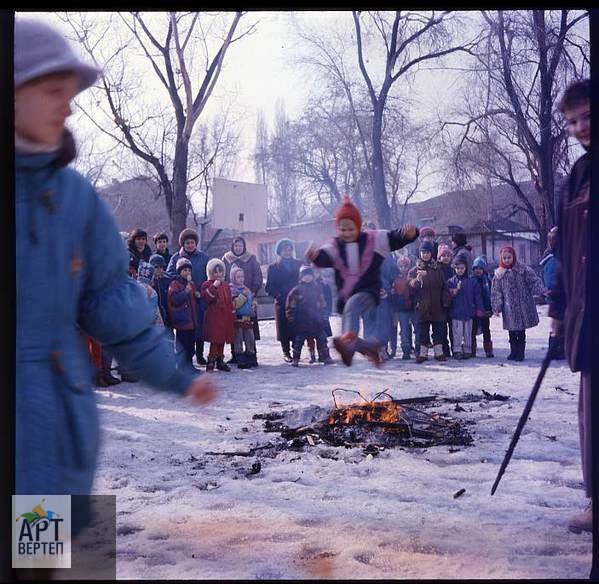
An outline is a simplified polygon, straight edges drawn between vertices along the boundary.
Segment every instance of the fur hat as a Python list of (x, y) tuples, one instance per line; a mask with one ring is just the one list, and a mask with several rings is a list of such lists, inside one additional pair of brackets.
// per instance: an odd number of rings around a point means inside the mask
[(155, 234), (153, 238), (154, 243), (156, 244), (158, 240), (163, 239), (165, 239), (168, 243), (169, 239), (166, 233), (162, 232), (158, 232), (160, 233)]
[(434, 247), (432, 242), (425, 241), (421, 243), (419, 247), (419, 252), (426, 251), (430, 252), (432, 254)]
[(427, 236), (435, 237), (436, 233), (435, 231), (432, 227), (428, 226), (423, 226), (425, 227), (420, 228), (419, 232), (420, 238)]
[(150, 284), (152, 280), (154, 273), (155, 268), (152, 264), (144, 261), (140, 261), (138, 268), (138, 280), (142, 283)]
[(16, 88), (29, 81), (49, 74), (65, 72), (73, 72), (79, 75), (79, 92), (89, 88), (96, 80), (101, 72), (98, 68), (79, 59), (68, 42), (56, 29), (43, 22), (29, 18), (17, 17), (15, 21), (14, 36), (14, 84)]
[(230, 271), (230, 282), (233, 283), (235, 282), (235, 278), (237, 273), (239, 272), (244, 273), (244, 270), (240, 267), (236, 265), (233, 265)]
[(149, 259), (149, 263), (153, 265), (155, 267), (165, 267), (166, 265), (166, 261), (165, 263), (164, 257), (159, 254), (153, 254)]
[(208, 279), (212, 279), (213, 274), (216, 267), (219, 266), (223, 272), (223, 275), (226, 271), (223, 261), (217, 258), (213, 258), (208, 261), (206, 268), (206, 274)]
[(467, 237), (465, 233), (463, 232), (457, 232), (452, 235), (452, 241), (458, 246), (465, 246), (467, 242)]
[(472, 267), (473, 269), (478, 267), (486, 271), (488, 266), (486, 259), (482, 256), (477, 256), (473, 262)]
[(176, 267), (176, 274), (180, 274), (181, 270), (185, 268), (188, 268), (193, 271), (193, 267), (191, 262), (189, 259), (185, 258), (180, 258), (177, 260)]
[(182, 248), (186, 239), (194, 239), (197, 245), (199, 240), (197, 231), (191, 228), (187, 228), (182, 230), (179, 236), (179, 243)]
[(361, 230), (362, 220), (359, 209), (353, 204), (352, 204), (348, 195), (344, 193), (341, 205), (336, 209), (335, 218), (336, 223), (338, 226), (342, 219), (349, 219), (354, 222), (359, 232)]
[(280, 256), (281, 254), (281, 249), (283, 245), (290, 245), (294, 251), (295, 247), (293, 241), (287, 238), (281, 238), (275, 245), (275, 253)]

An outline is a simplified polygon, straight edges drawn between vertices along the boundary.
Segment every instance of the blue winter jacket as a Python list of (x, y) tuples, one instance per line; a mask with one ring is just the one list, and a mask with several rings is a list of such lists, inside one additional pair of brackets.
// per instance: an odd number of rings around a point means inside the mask
[(491, 287), (492, 281), (490, 276), (484, 271), (480, 277), (472, 276), (475, 279), (479, 286), (481, 291), (482, 299), (483, 310), (486, 312), (492, 311), (491, 300)]
[(543, 272), (543, 278), (544, 284), (546, 289), (551, 290), (556, 287), (557, 276), (558, 260), (552, 252), (544, 256), (539, 264), (542, 266)]
[(450, 318), (454, 320), (470, 320), (474, 318), (477, 310), (484, 310), (482, 299), (481, 289), (474, 277), (465, 275), (461, 278), (456, 275), (448, 280), (448, 286), (449, 290), (457, 288), (459, 282), (461, 282), (461, 288), (457, 295), (453, 297), (449, 313)]
[(111, 213), (87, 180), (70, 168), (54, 166), (58, 153), (16, 156), (16, 450), (16, 494), (56, 494), (85, 495), (91, 492), (99, 441), (98, 415), (92, 381), (93, 373), (90, 359), (79, 328), (105, 346), (127, 370), (152, 386), (181, 395), (193, 380), (193, 372), (177, 370), (172, 347), (162, 328), (152, 326), (154, 315), (144, 289), (127, 275), (128, 255)]

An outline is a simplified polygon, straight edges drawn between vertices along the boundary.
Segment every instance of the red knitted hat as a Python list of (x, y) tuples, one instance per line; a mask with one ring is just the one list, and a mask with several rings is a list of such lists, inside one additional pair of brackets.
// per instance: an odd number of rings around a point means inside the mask
[(356, 206), (352, 204), (347, 194), (344, 194), (342, 198), (342, 203), (337, 209), (335, 216), (337, 226), (342, 219), (350, 219), (355, 223), (359, 232), (361, 230), (362, 220), (360, 212)]

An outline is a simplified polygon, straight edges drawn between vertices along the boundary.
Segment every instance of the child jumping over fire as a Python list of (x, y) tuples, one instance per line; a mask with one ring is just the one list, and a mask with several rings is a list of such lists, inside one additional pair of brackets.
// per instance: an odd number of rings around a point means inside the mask
[(377, 365), (381, 364), (378, 341), (367, 341), (358, 336), (360, 317), (378, 304), (381, 284), (381, 265), (385, 257), (393, 251), (401, 248), (416, 240), (420, 231), (412, 225), (405, 225), (399, 230), (366, 230), (361, 232), (362, 220), (359, 210), (351, 202), (346, 194), (343, 202), (338, 208), (335, 216), (338, 235), (320, 248), (310, 245), (305, 256), (318, 267), (334, 267), (338, 292), (338, 310), (342, 315), (342, 335), (333, 339), (335, 348), (340, 354), (345, 365), (350, 366), (356, 350), (363, 354)]
[(328, 348), (324, 325), (324, 315), (326, 311), (326, 302), (320, 286), (314, 280), (314, 269), (308, 266), (300, 267), (299, 282), (289, 293), (286, 300), (286, 316), (289, 322), (293, 324), (295, 335), (293, 342), (293, 349), (292, 366), (298, 367), (303, 344), (308, 337), (313, 337), (316, 341), (319, 355), (325, 365), (332, 364)]

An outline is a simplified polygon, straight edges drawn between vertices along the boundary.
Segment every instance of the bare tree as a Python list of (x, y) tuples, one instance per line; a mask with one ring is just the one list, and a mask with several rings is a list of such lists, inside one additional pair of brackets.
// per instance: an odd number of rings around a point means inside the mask
[[(100, 82), (106, 106), (98, 101), (93, 109), (82, 107), (83, 111), (96, 127), (127, 149), (152, 169), (160, 185), (173, 233), (178, 233), (185, 227), (189, 206), (187, 193), (190, 168), (190, 146), (195, 126), (212, 94), (221, 73), (226, 54), (231, 44), (253, 31), (253, 26), (235, 38), (235, 32), (242, 16), (241, 12), (212, 15), (206, 13), (188, 12), (152, 13), (144, 16), (139, 12), (110, 14), (100, 27), (89, 15), (67, 13), (61, 18), (70, 25), (77, 39), (94, 60), (101, 52), (105, 73)], [(149, 67), (170, 102), (170, 107), (158, 104), (151, 112), (147, 105), (147, 95), (141, 95), (139, 88), (143, 79), (136, 77), (134, 62)], [(109, 45), (114, 47), (117, 25), (123, 26), (127, 34), (110, 54), (103, 53)]]
[[(490, 177), (496, 182), (508, 184), (514, 189), (518, 202), (512, 206), (510, 214), (524, 213), (539, 233), (542, 248), (546, 245), (546, 233), (556, 220), (556, 173), (564, 167), (568, 157), (567, 131), (555, 107), (559, 93), (571, 82), (588, 74), (589, 36), (578, 32), (587, 17), (584, 11), (559, 10), (499, 11), (482, 11), (488, 31), (487, 44), (477, 52), (478, 66), (472, 72), (461, 120), (449, 123), (463, 128), (455, 146), (454, 161), (458, 171)], [(521, 187), (524, 180), (532, 181), (535, 189), (531, 192)]]

